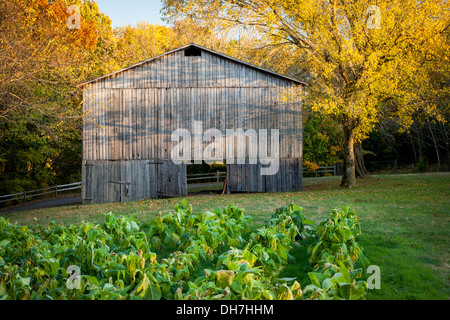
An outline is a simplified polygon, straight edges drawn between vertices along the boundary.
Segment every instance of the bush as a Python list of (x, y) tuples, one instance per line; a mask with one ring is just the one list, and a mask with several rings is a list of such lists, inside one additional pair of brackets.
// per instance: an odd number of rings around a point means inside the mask
[(425, 159), (421, 157), (420, 159), (419, 157), (419, 160), (417, 164), (417, 170), (422, 173), (427, 172), (428, 170), (428, 163)]

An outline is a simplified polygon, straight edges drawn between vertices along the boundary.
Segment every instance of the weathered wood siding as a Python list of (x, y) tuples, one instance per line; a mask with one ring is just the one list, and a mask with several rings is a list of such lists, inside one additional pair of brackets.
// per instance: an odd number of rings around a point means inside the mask
[(169, 197), (178, 196), (187, 194), (186, 183), (186, 167), (184, 164), (176, 165), (167, 160), (129, 160), (125, 161), (86, 161), (83, 166), (83, 178), (82, 199), (86, 204), (100, 203), (134, 201), (148, 198)]
[[(136, 165), (142, 161), (157, 159), (170, 162), (172, 149), (178, 142), (171, 142), (172, 132), (176, 129), (186, 129), (192, 132), (194, 121), (203, 121), (203, 131), (214, 127), (225, 134), (227, 129), (279, 129), (280, 137), (280, 159), (299, 159), (301, 165), (302, 151), (302, 110), (301, 101), (283, 102), (280, 98), (283, 91), (296, 86), (300, 91), (302, 87), (288, 79), (271, 74), (209, 52), (202, 50), (200, 56), (185, 56), (183, 49), (149, 61), (143, 64), (84, 85), (83, 176), (85, 181), (83, 194), (90, 200), (89, 192), (93, 193), (94, 202), (101, 198), (102, 202), (123, 201), (126, 197), (117, 198), (118, 191), (109, 191), (119, 186), (107, 182), (108, 187), (100, 186), (98, 180), (106, 175), (111, 181), (111, 170), (117, 172), (117, 166), (125, 166), (126, 161), (133, 161), (128, 164), (131, 171), (140, 170), (148, 176), (152, 171), (145, 166)], [(155, 196), (154, 189), (145, 187), (139, 192), (136, 186), (130, 193), (130, 199)], [(247, 180), (257, 174), (257, 168), (249, 171)], [(87, 165), (93, 165), (91, 179), (88, 175)], [(173, 194), (167, 190), (163, 190), (158, 193), (165, 196)], [(265, 190), (259, 185), (246, 191)], [(301, 176), (291, 184), (301, 185)], [(240, 182), (231, 190), (241, 191)], [(94, 195), (104, 189), (102, 197)], [(222, 155), (226, 155), (226, 143)]]
[(297, 158), (295, 159), (280, 159), (279, 168), (278, 172), (274, 175), (261, 175), (261, 167), (264, 166), (260, 163), (254, 164), (239, 164), (227, 165), (227, 192), (279, 192), (298, 191), (302, 190), (302, 158)]
[(293, 87), (293, 82), (249, 67), (204, 51), (201, 56), (184, 56), (184, 51), (178, 51), (137, 67), (87, 85), (84, 92), (86, 109), (84, 145), (84, 160), (110, 160), (170, 158), (170, 151), (175, 143), (170, 141), (171, 133), (178, 128), (183, 128), (192, 132), (193, 121), (203, 121), (204, 129), (217, 128), (223, 132), (227, 129), (280, 129), (280, 158), (296, 158), (301, 156), (301, 137), (302, 127), (301, 102), (284, 102), (279, 99), (283, 91)]

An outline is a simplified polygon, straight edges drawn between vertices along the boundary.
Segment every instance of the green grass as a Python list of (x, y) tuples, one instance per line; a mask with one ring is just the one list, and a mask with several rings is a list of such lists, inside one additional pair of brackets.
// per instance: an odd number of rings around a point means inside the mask
[[(266, 223), (275, 209), (291, 201), (303, 207), (304, 215), (318, 223), (328, 215), (332, 207), (351, 205), (356, 211), (362, 227), (362, 235), (359, 240), (371, 264), (378, 265), (381, 270), (381, 290), (370, 290), (367, 299), (448, 299), (450, 295), (449, 284), (449, 253), (448, 249), (450, 206), (450, 173), (435, 173), (431, 174), (385, 175), (372, 176), (358, 181), (358, 187), (350, 189), (339, 188), (339, 177), (313, 178), (304, 179), (304, 192), (218, 195), (217, 194), (193, 195), (186, 197), (196, 211), (209, 210), (232, 203), (244, 209), (245, 213), (252, 216), (256, 227)], [(18, 224), (32, 224), (35, 220), (44, 225), (52, 221), (74, 224), (84, 221), (102, 221), (102, 213), (110, 211), (119, 214), (133, 214), (139, 219), (152, 219), (157, 212), (170, 210), (181, 198), (146, 200), (135, 202), (110, 204), (61, 207), (0, 214)], [(291, 253), (296, 258), (296, 262), (286, 266), (282, 272), (283, 276), (297, 276), (303, 286), (308, 283), (307, 273), (310, 269), (307, 259), (306, 245), (294, 248)]]

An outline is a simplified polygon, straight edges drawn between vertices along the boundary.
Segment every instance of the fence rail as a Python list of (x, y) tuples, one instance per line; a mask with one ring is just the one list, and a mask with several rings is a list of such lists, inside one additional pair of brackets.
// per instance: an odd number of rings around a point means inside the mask
[(315, 171), (316, 178), (319, 173), (332, 173), (335, 177), (336, 173), (336, 166), (334, 165), (335, 166), (330, 166), (320, 167), (316, 170)]
[(189, 174), (188, 176), (187, 174), (187, 183), (189, 184), (190, 181), (209, 180), (215, 179), (215, 182), (219, 182), (221, 178), (225, 178), (227, 174), (227, 172), (222, 172), (218, 171), (214, 173)]
[(75, 183), (60, 185), (58, 185), (51, 187), (18, 193), (0, 196), (0, 203), (19, 201), (24, 201), (25, 203), (28, 199), (40, 196), (49, 194), (53, 194), (56, 196), (60, 193), (65, 191), (81, 189), (82, 182), (77, 182)]
[(309, 171), (310, 170), (304, 170), (304, 177), (308, 176), (310, 177), (313, 175), (318, 178), (319, 174), (327, 173), (331, 173), (334, 176), (341, 175), (342, 173), (342, 164), (338, 163), (336, 164), (332, 166), (320, 166), (318, 169)]

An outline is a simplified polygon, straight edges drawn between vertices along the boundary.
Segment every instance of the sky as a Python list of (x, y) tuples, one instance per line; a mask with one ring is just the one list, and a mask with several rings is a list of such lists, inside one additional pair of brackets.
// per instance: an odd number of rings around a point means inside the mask
[(161, 20), (160, 10), (162, 6), (160, 0), (96, 0), (97, 3), (101, 12), (110, 17), (112, 21), (112, 27), (117, 27), (130, 24), (135, 25), (140, 21), (145, 21), (153, 24), (168, 25)]

